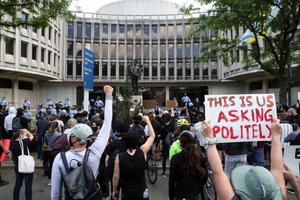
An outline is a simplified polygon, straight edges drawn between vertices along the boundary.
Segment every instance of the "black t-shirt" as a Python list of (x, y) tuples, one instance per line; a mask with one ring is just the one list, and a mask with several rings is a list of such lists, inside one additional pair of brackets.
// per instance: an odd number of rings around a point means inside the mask
[[(12, 159), (15, 165), (15, 170), (18, 171), (18, 155), (19, 157), (22, 153), (21, 152), (21, 148), (18, 140), (14, 140), (14, 142), (13, 140), (10, 146), (10, 150), (12, 153)], [(28, 139), (22, 139), (23, 143), (24, 151), (24, 155), (28, 155), (28, 146), (30, 142), (31, 141), (27, 138)]]
[(134, 155), (130, 155), (126, 152), (122, 153), (119, 154), (120, 176), (120, 186), (122, 190), (122, 199), (127, 200), (131, 200), (133, 199), (138, 200), (143, 199), (143, 192), (144, 192), (146, 188), (145, 173), (145, 159), (143, 151), (141, 149), (137, 149)]
[(204, 168), (204, 169), (206, 173), (202, 175), (198, 175), (190, 173), (187, 173), (183, 168), (185, 161), (186, 152), (182, 151), (174, 156), (171, 160), (170, 168), (169, 185), (169, 196), (170, 200), (173, 200), (175, 197), (179, 199), (187, 198), (191, 198), (195, 196), (201, 192), (207, 180), (207, 171), (204, 159), (198, 158), (201, 159), (201, 167)]

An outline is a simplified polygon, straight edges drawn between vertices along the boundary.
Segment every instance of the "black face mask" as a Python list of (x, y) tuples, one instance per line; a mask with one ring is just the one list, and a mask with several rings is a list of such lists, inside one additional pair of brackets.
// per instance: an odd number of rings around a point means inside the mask
[(93, 132), (97, 132), (98, 128), (99, 127), (92, 127)]

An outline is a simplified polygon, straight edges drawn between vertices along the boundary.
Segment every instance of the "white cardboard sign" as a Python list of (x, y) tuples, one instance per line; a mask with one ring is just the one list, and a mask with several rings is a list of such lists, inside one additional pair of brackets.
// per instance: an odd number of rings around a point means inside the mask
[(240, 142), (253, 141), (270, 141), (272, 136), (271, 129), (271, 122), (277, 117), (276, 108), (276, 103), (274, 94), (245, 94), (241, 95), (205, 95), (205, 116), (207, 120), (210, 120), (213, 127), (213, 131), (218, 143)]
[(290, 169), (294, 175), (300, 177), (300, 145), (293, 145), (285, 147), (284, 154), (284, 162)]

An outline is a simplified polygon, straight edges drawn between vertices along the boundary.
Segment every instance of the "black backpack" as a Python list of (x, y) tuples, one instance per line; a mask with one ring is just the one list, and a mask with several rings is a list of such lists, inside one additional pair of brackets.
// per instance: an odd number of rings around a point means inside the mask
[(14, 119), (13, 117), (12, 124), (12, 130), (13, 132), (17, 132), (21, 129), (23, 128), (20, 122), (20, 117), (15, 117)]
[(83, 163), (78, 167), (72, 170), (71, 171), (67, 163), (65, 152), (61, 152), (61, 157), (67, 173), (63, 178), (64, 182), (65, 194), (65, 200), (97, 200), (102, 199), (102, 196), (100, 188), (98, 186), (91, 168), (87, 165), (88, 158), (89, 156), (90, 150), (87, 149), (85, 154), (84, 156)]

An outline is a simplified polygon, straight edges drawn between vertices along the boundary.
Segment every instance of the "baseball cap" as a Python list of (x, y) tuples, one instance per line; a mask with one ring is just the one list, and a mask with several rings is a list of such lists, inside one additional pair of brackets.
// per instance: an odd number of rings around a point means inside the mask
[(242, 199), (253, 200), (258, 200), (256, 199), (265, 200), (269, 199), (276, 200), (281, 200), (282, 198), (281, 190), (270, 171), (263, 167), (257, 166), (243, 165), (245, 166), (240, 166), (235, 168), (232, 172), (231, 181), (234, 187), (235, 191)]
[(93, 132), (89, 125), (84, 124), (80, 123), (78, 124), (76, 124), (71, 130), (71, 134), (77, 137), (82, 140), (88, 140), (93, 134)]

